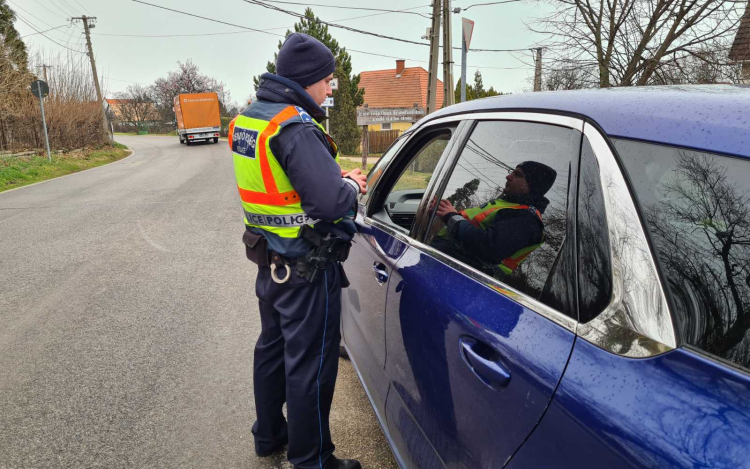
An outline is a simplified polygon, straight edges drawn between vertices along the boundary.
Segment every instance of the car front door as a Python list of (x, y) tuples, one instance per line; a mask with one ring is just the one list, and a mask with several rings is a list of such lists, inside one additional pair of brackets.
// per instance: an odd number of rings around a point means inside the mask
[[(442, 126), (417, 138), (404, 135), (391, 146), (368, 175), (368, 186), (370, 193), (361, 197), (356, 221), (358, 232), (355, 236), (345, 268), (351, 285), (342, 292), (342, 325), (344, 341), (376, 411), (384, 424), (383, 414), (389, 382), (384, 370), (386, 360), (385, 337), (385, 302), (389, 276), (396, 261), (404, 251), (406, 244), (401, 240), (408, 236), (414, 223), (417, 208), (442, 155), (450, 142), (456, 127), (452, 125)], [(380, 178), (393, 179), (388, 193), (378, 193), (381, 183)], [(408, 167), (403, 164), (407, 159), (413, 163)], [(373, 219), (379, 221), (373, 225)]]
[[(575, 338), (575, 206), (576, 176), (583, 123), (577, 119), (531, 114), (495, 114), (486, 120), (466, 121), (466, 130), (438, 180), (420, 205), (416, 241), (409, 241), (390, 274), (386, 310), (386, 371), (392, 383), (385, 408), (390, 434), (407, 467), (424, 468), (443, 467), (502, 468), (533, 430), (547, 407), (566, 366)], [(512, 275), (502, 274), (483, 259), (493, 258), (492, 243), (455, 238), (447, 241), (443, 223), (434, 213), (438, 198), (449, 199), (457, 210), (469, 209), (505, 197), (504, 187), (508, 173), (525, 161), (539, 162), (556, 170), (554, 183), (547, 193), (548, 204), (536, 199), (543, 217), (545, 240)]]

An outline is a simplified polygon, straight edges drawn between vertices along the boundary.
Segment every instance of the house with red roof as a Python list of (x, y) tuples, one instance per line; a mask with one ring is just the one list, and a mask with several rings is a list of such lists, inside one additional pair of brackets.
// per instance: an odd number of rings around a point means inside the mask
[[(396, 60), (396, 68), (392, 69), (361, 72), (359, 87), (365, 89), (364, 102), (364, 107), (371, 111), (382, 110), (382, 122), (368, 125), (369, 131), (392, 130), (404, 131), (421, 117), (417, 112), (409, 112), (409, 109), (425, 109), (427, 105), (428, 71), (421, 67), (405, 67), (405, 60)], [(438, 80), (436, 99), (436, 109), (441, 109), (444, 99), (444, 94), (442, 81)]]

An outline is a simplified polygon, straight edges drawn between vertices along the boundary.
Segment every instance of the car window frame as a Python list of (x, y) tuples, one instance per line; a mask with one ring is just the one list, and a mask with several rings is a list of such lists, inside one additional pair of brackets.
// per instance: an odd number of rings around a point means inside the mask
[[(413, 131), (407, 140), (387, 164), (374, 187), (367, 189), (374, 191), (364, 205), (360, 204), (360, 213), (368, 224), (377, 226), (400, 239), (404, 240), (415, 239), (415, 234), (419, 225), (420, 215), (424, 211), (425, 200), (429, 200), (428, 196), (431, 192), (431, 188), (436, 184), (447, 160), (452, 156), (452, 152), (456, 151), (456, 141), (464, 125), (462, 121), (451, 120), (446, 122), (434, 122)], [(408, 232), (374, 217), (382, 208), (384, 202), (401, 175), (398, 166), (394, 166), (394, 162), (403, 158), (412, 159), (417, 156), (418, 152), (432, 141), (429, 134), (437, 134), (450, 128), (451, 136), (445, 149), (438, 162), (417, 210), (414, 224)]]
[[(609, 237), (611, 264), (612, 297), (604, 310), (585, 323), (579, 323), (577, 334), (580, 338), (604, 350), (622, 356), (634, 358), (647, 358), (660, 355), (681, 346), (666, 293), (665, 279), (657, 265), (657, 260), (637, 198), (614, 146), (602, 129), (592, 121), (587, 119), (583, 131), (584, 137), (588, 140), (599, 166), (600, 181), (607, 209), (606, 216)], [(632, 259), (627, 262), (616, 262), (615, 246), (625, 245), (612, 228), (614, 218), (613, 207), (632, 220), (624, 224), (632, 229), (627, 235), (637, 247), (632, 251), (649, 254), (647, 259), (641, 259), (638, 269), (630, 269), (629, 285), (652, 285), (658, 287), (654, 292), (647, 292), (641, 296), (648, 299), (650, 293), (653, 300), (652, 308), (626, 303), (633, 300), (624, 291), (625, 265), (633, 265)], [(652, 311), (657, 319), (650, 324), (634, 320), (631, 311)], [(653, 322), (661, 323), (662, 327), (652, 327)], [(632, 275), (638, 277), (634, 282)]]

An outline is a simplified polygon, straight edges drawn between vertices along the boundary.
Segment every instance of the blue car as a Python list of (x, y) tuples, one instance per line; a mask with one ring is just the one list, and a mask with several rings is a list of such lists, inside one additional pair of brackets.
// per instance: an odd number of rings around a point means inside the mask
[[(343, 291), (342, 338), (399, 464), (402, 468), (750, 468), (750, 87), (722, 86), (636, 88), (510, 95), (458, 104), (427, 116), (398, 138), (368, 174), (369, 192), (360, 199), (356, 223), (359, 229), (346, 268), (351, 286)], [(544, 204), (515, 202), (508, 189), (528, 162), (554, 170), (544, 187)], [(515, 220), (533, 231), (520, 241), (506, 228)], [(520, 242), (527, 245), (511, 255), (497, 252)]]

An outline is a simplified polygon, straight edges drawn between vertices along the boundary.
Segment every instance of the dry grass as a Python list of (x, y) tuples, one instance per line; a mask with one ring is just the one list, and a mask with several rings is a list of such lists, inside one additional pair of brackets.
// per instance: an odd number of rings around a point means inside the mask
[[(98, 103), (91, 75), (78, 56), (63, 59), (59, 57), (53, 59), (40, 57), (38, 61), (53, 65), (49, 72), (49, 83), (50, 93), (44, 102), (50, 145), (54, 149), (94, 148), (108, 142), (102, 126), (103, 107)], [(0, 103), (0, 150), (16, 150), (39, 149), (44, 148), (44, 136), (41, 120), (41, 111), (38, 98), (28, 90), (31, 81), (37, 78), (28, 73), (0, 70), (0, 83), (10, 83), (9, 89)]]

